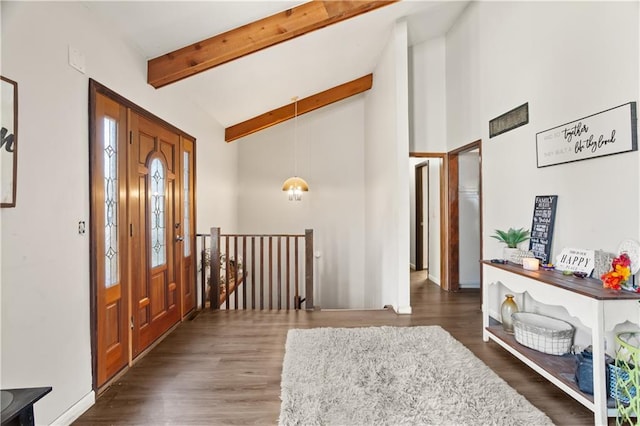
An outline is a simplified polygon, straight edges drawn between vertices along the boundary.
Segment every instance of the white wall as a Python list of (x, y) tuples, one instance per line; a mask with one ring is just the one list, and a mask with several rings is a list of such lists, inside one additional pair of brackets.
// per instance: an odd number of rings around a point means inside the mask
[[(446, 90), (446, 38), (441, 36), (410, 47), (409, 52), (409, 70), (410, 152), (422, 152), (441, 153), (447, 151)], [(430, 195), (429, 220), (429, 279), (435, 283), (440, 285), (440, 173), (442, 160), (429, 159), (429, 191)], [(410, 239), (415, 240), (413, 229)]]
[(429, 159), (429, 191), (430, 195), (429, 206), (429, 265), (428, 278), (436, 284), (441, 285), (441, 216), (441, 207), (440, 190), (441, 180), (441, 170), (443, 166), (443, 159)]
[(447, 132), (446, 123), (446, 62), (445, 37), (438, 37), (411, 47), (409, 51), (410, 75), (409, 79), (410, 89), (409, 93), (411, 118), (410, 123), (410, 152), (446, 152)]
[[(19, 83), (19, 155), (16, 208), (1, 210), (2, 228), (2, 287), (1, 304), (2, 358), (0, 386), (4, 388), (40, 386), (53, 386), (53, 391), (34, 406), (37, 424), (49, 424), (80, 401), (92, 402), (89, 306), (89, 236), (77, 234), (78, 220), (89, 221), (88, 121), (88, 78), (91, 77), (197, 138), (198, 212), (199, 224), (210, 222), (229, 227), (235, 227), (235, 201), (229, 188), (235, 179), (236, 147), (223, 143), (223, 128), (198, 111), (174, 88), (156, 90), (146, 84), (146, 60), (115, 36), (112, 29), (97, 21), (81, 3), (45, 2), (6, 2), (2, 1), (2, 74)], [(67, 64), (69, 44), (78, 49), (86, 56), (87, 74), (81, 74)]]
[(315, 305), (324, 308), (365, 308), (364, 251), (365, 238), (364, 229), (364, 95), (359, 95), (298, 117), (297, 144), (297, 174), (308, 182), (310, 189), (299, 202), (289, 201), (286, 193), (281, 190), (283, 181), (294, 174), (294, 147), (295, 121), (291, 120), (233, 142), (238, 145), (240, 158), (237, 177), (238, 189), (238, 224), (241, 233), (303, 233), (306, 228), (314, 229), (314, 250), (321, 255), (315, 259)]
[[(639, 153), (634, 152), (537, 169), (536, 164), (535, 133), (631, 101), (638, 101), (639, 80), (638, 67), (639, 43), (638, 2), (478, 2), (470, 5), (448, 34), (446, 43), (447, 129), (449, 150), (480, 138), (483, 142), (483, 248), (485, 258), (499, 257), (502, 246), (488, 236), (497, 228), (530, 227), (535, 195), (555, 194), (559, 195), (552, 254), (557, 255), (563, 247), (580, 247), (615, 251), (621, 241), (628, 238), (639, 239), (639, 199), (636, 187), (639, 180)], [(487, 121), (525, 102), (529, 103), (529, 124), (490, 139)], [(620, 197), (615, 190), (619, 184), (627, 188)], [(613, 198), (620, 204), (611, 208)]]
[(408, 107), (408, 85), (407, 30), (405, 22), (398, 22), (374, 72), (374, 85), (366, 96), (365, 125), (365, 208), (366, 256), (365, 263), (367, 290), (367, 305), (375, 307), (391, 305), (399, 312), (410, 312), (409, 293), (409, 206)]

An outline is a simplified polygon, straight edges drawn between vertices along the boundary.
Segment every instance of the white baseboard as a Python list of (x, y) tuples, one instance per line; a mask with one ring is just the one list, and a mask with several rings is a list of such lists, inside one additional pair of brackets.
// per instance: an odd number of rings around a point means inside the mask
[(428, 274), (428, 279), (434, 283), (440, 286), (440, 281), (439, 277), (435, 277), (434, 275), (430, 274)]
[(411, 263), (410, 264), (410, 268), (412, 271), (416, 271), (416, 267), (415, 264)]
[(69, 425), (76, 420), (95, 403), (95, 395), (94, 391), (91, 391), (82, 398), (70, 408), (60, 416), (51, 423), (51, 425), (60, 426), (64, 426)]
[(463, 282), (459, 283), (459, 288), (464, 289), (480, 289), (480, 282), (462, 283)]
[(411, 306), (402, 306), (397, 309), (397, 313), (400, 314), (410, 314), (412, 313), (412, 309)]

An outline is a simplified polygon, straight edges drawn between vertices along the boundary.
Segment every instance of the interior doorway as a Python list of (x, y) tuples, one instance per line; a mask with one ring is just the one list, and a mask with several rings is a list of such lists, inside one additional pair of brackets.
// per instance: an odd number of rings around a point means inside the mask
[(415, 165), (415, 271), (421, 271), (429, 268), (429, 168), (429, 163), (427, 159)]
[(447, 229), (448, 251), (447, 255), (448, 273), (448, 289), (453, 292), (465, 287), (480, 288), (482, 280), (479, 262), (482, 258), (482, 194), (481, 161), (482, 157), (481, 140), (478, 140), (448, 153), (447, 158), (448, 167), (447, 202), (447, 214), (449, 222)]
[[(446, 222), (445, 211), (446, 203), (445, 194), (447, 161), (445, 153), (425, 153), (411, 152), (410, 172), (411, 204), (410, 242), (411, 246), (411, 268), (418, 270), (428, 270), (428, 279), (438, 285), (445, 286), (447, 282), (445, 262), (446, 234)], [(422, 249), (422, 253), (417, 252)]]

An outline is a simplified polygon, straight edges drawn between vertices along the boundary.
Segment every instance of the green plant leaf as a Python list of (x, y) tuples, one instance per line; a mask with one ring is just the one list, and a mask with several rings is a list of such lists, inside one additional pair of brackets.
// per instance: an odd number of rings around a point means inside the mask
[(501, 230), (495, 230), (495, 235), (490, 236), (496, 239), (501, 242), (505, 243), (510, 248), (516, 248), (519, 243), (526, 241), (530, 238), (530, 231), (523, 228), (518, 229), (510, 228), (506, 232)]

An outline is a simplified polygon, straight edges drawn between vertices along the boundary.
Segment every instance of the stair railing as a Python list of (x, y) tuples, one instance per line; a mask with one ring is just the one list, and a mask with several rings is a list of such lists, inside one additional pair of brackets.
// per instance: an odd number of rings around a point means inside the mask
[[(202, 239), (201, 264), (201, 283), (202, 307), (208, 306), (212, 309), (225, 309), (280, 310), (301, 309), (304, 301), (306, 310), (313, 310), (313, 230), (305, 230), (305, 234), (222, 234), (219, 227), (213, 227), (210, 234), (198, 234)], [(210, 242), (210, 248), (205, 247), (207, 238)], [(304, 280), (304, 289), (299, 285)]]

